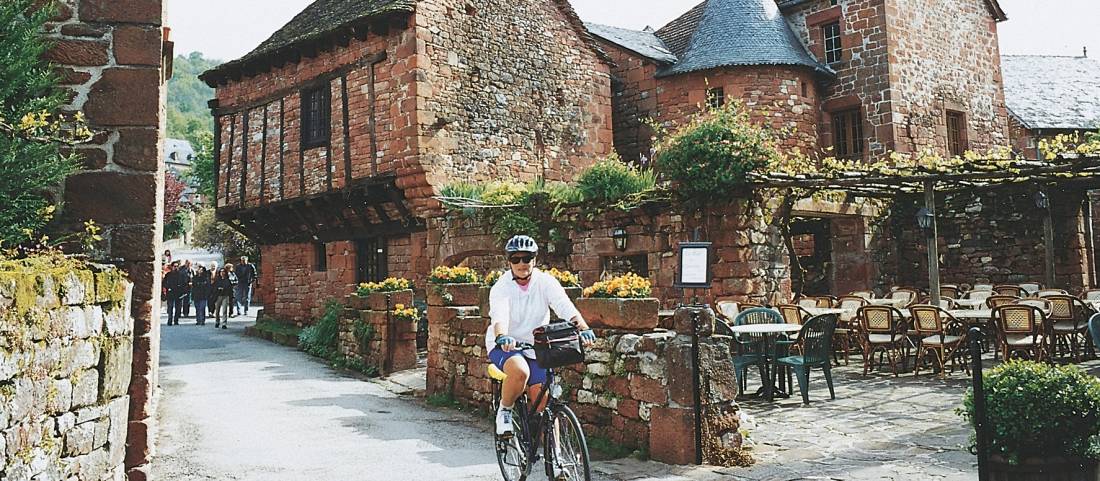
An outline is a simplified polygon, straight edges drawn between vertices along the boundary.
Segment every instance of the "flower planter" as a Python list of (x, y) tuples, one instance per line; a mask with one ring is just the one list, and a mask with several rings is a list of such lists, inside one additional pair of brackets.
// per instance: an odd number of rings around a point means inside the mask
[(1100, 481), (1100, 472), (1097, 461), (1077, 458), (1054, 457), (1046, 458), (1025, 458), (1017, 465), (1010, 464), (1000, 456), (995, 455), (990, 457), (988, 465), (990, 474), (989, 481)]
[(489, 313), (490, 304), (489, 299), (492, 286), (483, 286), (479, 289), (478, 293), (479, 303), (478, 301), (479, 310), (479, 314), (483, 317), (488, 317)]
[(479, 291), (482, 286), (480, 283), (462, 283), (460, 284), (431, 284), (428, 289), (428, 304), (434, 306), (479, 306)]
[(352, 294), (347, 296), (345, 304), (352, 310), (368, 310), (368, 302), (366, 297), (362, 297), (356, 294)]
[[(373, 292), (366, 297), (366, 310), (383, 311), (391, 309), (398, 304), (402, 304), (406, 306), (411, 306), (413, 302), (413, 290), (406, 290), (386, 292)], [(387, 294), (389, 297), (389, 305), (386, 300)]]
[(577, 298), (575, 304), (590, 327), (604, 329), (646, 331), (653, 330), (658, 324), (659, 301), (655, 298), (628, 299), (624, 298)]
[(575, 302), (576, 300), (580, 298), (583, 290), (581, 287), (564, 287), (565, 291), (567, 295), (571, 300)]

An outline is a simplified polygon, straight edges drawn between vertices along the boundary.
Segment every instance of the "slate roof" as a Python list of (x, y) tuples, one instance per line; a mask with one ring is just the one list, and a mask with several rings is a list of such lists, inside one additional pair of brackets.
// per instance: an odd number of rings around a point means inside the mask
[(1100, 61), (1085, 57), (1049, 56), (1017, 56), (1007, 55), (1002, 57), (1002, 65), (1006, 103), (1011, 113), (1028, 129), (1066, 129), (1077, 130), (1100, 129)]
[(653, 31), (639, 31), (587, 22), (584, 25), (590, 34), (625, 48), (645, 57), (663, 63), (674, 63), (679, 60)]
[[(680, 61), (658, 73), (659, 77), (673, 75), (727, 66), (750, 65), (791, 65), (808, 67), (822, 74), (833, 75), (833, 71), (813, 58), (790, 28), (774, 0), (707, 0), (656, 32), (657, 36), (663, 40), (678, 57)], [(690, 34), (690, 42), (684, 41)]]

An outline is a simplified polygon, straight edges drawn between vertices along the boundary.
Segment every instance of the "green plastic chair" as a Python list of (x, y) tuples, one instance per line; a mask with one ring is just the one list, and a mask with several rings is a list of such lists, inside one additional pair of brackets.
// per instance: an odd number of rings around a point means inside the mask
[(1091, 316), (1089, 323), (1089, 327), (1094, 344), (1099, 351), (1100, 349), (1100, 312)]
[(787, 366), (796, 373), (800, 390), (804, 404), (809, 404), (808, 391), (810, 369), (814, 367), (822, 367), (830, 393), (830, 399), (835, 399), (835, 393), (831, 373), (831, 367), (830, 356), (832, 352), (832, 340), (838, 318), (837, 314), (827, 314), (813, 317), (805, 322), (800, 333), (799, 340), (802, 346), (802, 354), (797, 356), (788, 356), (776, 360), (777, 366)]
[[(747, 377), (748, 367), (754, 365), (758, 367), (761, 375), (761, 379), (766, 379), (765, 348), (763, 335), (753, 334), (734, 334), (734, 347), (736, 351), (732, 358), (739, 395), (743, 394), (747, 387)], [(753, 308), (738, 313), (734, 320), (734, 325), (770, 324), (783, 323), (783, 319), (777, 311), (766, 308)]]

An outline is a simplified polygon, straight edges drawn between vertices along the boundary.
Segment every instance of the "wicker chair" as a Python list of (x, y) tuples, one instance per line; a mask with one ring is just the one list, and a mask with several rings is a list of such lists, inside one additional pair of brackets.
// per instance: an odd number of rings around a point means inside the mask
[(1083, 292), (1081, 298), (1086, 301), (1096, 301), (1100, 300), (1100, 289), (1088, 289)]
[(990, 309), (994, 309), (1001, 305), (1010, 304), (1015, 303), (1021, 299), (1017, 296), (995, 294), (986, 298), (986, 304)]
[(897, 288), (890, 293), (887, 297), (893, 299), (906, 299), (906, 307), (917, 302), (919, 298), (919, 294), (916, 290), (908, 288)]
[(848, 295), (839, 297), (835, 303), (836, 308), (848, 310), (852, 314), (846, 313), (838, 315), (838, 321), (834, 333), (835, 337), (834, 344), (838, 352), (843, 353), (844, 359), (844, 364), (848, 365), (850, 361), (851, 348), (854, 338), (857, 346), (863, 346), (855, 336), (859, 329), (858, 322), (858, 308), (869, 304), (868, 300), (861, 297)]
[(874, 299), (874, 293), (870, 291), (851, 291), (846, 297), (850, 296), (859, 297), (865, 299)]
[(994, 287), (994, 284), (977, 283), (972, 287), (971, 291), (993, 291)]
[(1067, 291), (1063, 289), (1051, 289), (1042, 289), (1038, 291), (1035, 295), (1035, 297), (1046, 297), (1054, 295), (1068, 295)]
[(739, 311), (738, 303), (731, 299), (722, 299), (715, 302), (715, 311), (717, 315), (728, 323), (732, 323)]
[[(933, 353), (940, 371), (941, 380), (946, 378), (946, 367), (950, 361), (952, 373), (957, 366), (960, 358), (966, 356), (966, 324), (959, 321), (939, 307), (928, 305), (918, 305), (909, 307), (913, 323), (913, 328), (919, 337), (914, 375), (918, 375), (922, 363), (926, 354)], [(965, 370), (969, 373), (969, 367), (964, 358), (962, 363)]]
[[(939, 308), (946, 310), (952, 310), (956, 309), (955, 299), (950, 297), (941, 297), (939, 301)], [(931, 299), (926, 299), (926, 304), (932, 304)]]
[(1004, 295), (1013, 296), (1021, 298), (1027, 296), (1026, 292), (1017, 285), (998, 285), (993, 288), (994, 292), (999, 295)]
[(993, 311), (993, 316), (997, 325), (1001, 352), (1005, 360), (1011, 359), (1014, 353), (1022, 351), (1026, 352), (1031, 360), (1043, 360), (1046, 352), (1045, 345), (1046, 341), (1042, 331), (1045, 324), (1044, 314), (1042, 310), (1034, 306), (1021, 304), (1009, 304), (997, 307)]
[(939, 289), (941, 298), (947, 298), (956, 299), (960, 298), (961, 293), (959, 287), (952, 285), (942, 285)]
[(1024, 283), (1020, 283), (1019, 286), (1028, 296), (1034, 296), (1038, 292), (1043, 289), (1042, 284), (1035, 282), (1026, 282)]
[(967, 293), (967, 299), (981, 300), (983, 301), (994, 295), (994, 292), (991, 290), (972, 290)]
[(1060, 351), (1064, 353), (1068, 352), (1071, 359), (1075, 362), (1080, 360), (1079, 349), (1089, 347), (1087, 318), (1094, 311), (1077, 297), (1066, 295), (1050, 295), (1045, 297), (1051, 307), (1047, 319), (1050, 323), (1049, 333), (1052, 337), (1049, 345), (1051, 349), (1049, 353), (1052, 358), (1058, 357)]
[(1045, 312), (1049, 312), (1051, 308), (1049, 300), (1042, 298), (1025, 298), (1015, 301), (1016, 304), (1028, 305), (1036, 307), (1044, 311)]
[(823, 369), (830, 395), (830, 399), (835, 399), (829, 354), (832, 350), (832, 341), (837, 318), (836, 314), (827, 314), (810, 318), (804, 323), (799, 335), (799, 339), (801, 355), (784, 357), (776, 360), (777, 366), (788, 366), (788, 384), (790, 384), (790, 370), (794, 370), (797, 374), (798, 384), (804, 404), (809, 404), (808, 392), (809, 382), (809, 370), (814, 367), (819, 367)]
[(874, 305), (867, 305), (859, 308), (857, 318), (860, 324), (860, 342), (862, 346), (863, 362), (863, 374), (866, 375), (871, 369), (875, 353), (879, 352), (879, 366), (882, 366), (882, 354), (886, 355), (890, 363), (894, 376), (898, 376), (897, 363), (899, 359), (904, 363), (907, 359), (907, 354), (903, 352), (908, 345), (906, 335), (906, 322), (901, 312), (892, 306)]

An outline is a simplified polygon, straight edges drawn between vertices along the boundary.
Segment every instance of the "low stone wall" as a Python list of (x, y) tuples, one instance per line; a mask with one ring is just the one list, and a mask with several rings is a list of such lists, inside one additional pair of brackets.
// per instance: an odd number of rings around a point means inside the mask
[(124, 460), (126, 455), (134, 324), (130, 309), (133, 286), (114, 268), (6, 268), (0, 265), (0, 480), (125, 480)]
[[(566, 396), (590, 436), (599, 436), (625, 447), (647, 451), (653, 459), (674, 464), (694, 463), (694, 423), (691, 346), (691, 337), (670, 330), (658, 329), (650, 332), (598, 331), (600, 339), (587, 351), (585, 364), (559, 370), (560, 381)], [(486, 372), (487, 360), (484, 344), (484, 333), (489, 320), (481, 316), (482, 309), (476, 306), (442, 306), (429, 304), (429, 331), (427, 393), (452, 395), (458, 401), (487, 410), (491, 408), (491, 382)], [(729, 339), (719, 336), (700, 337), (700, 368), (703, 397), (704, 461), (713, 464), (741, 464), (738, 409), (735, 402), (736, 388), (730, 358)]]
[(349, 306), (341, 317), (338, 346), (339, 354), (361, 361), (364, 365), (376, 367), (382, 376), (393, 372), (415, 368), (417, 364), (416, 335), (416, 322), (397, 319), (392, 314), (392, 309), (397, 305), (412, 306), (413, 290), (391, 293), (379, 293), (371, 294), (370, 298), (363, 298), (353, 295), (346, 297), (344, 305)]

